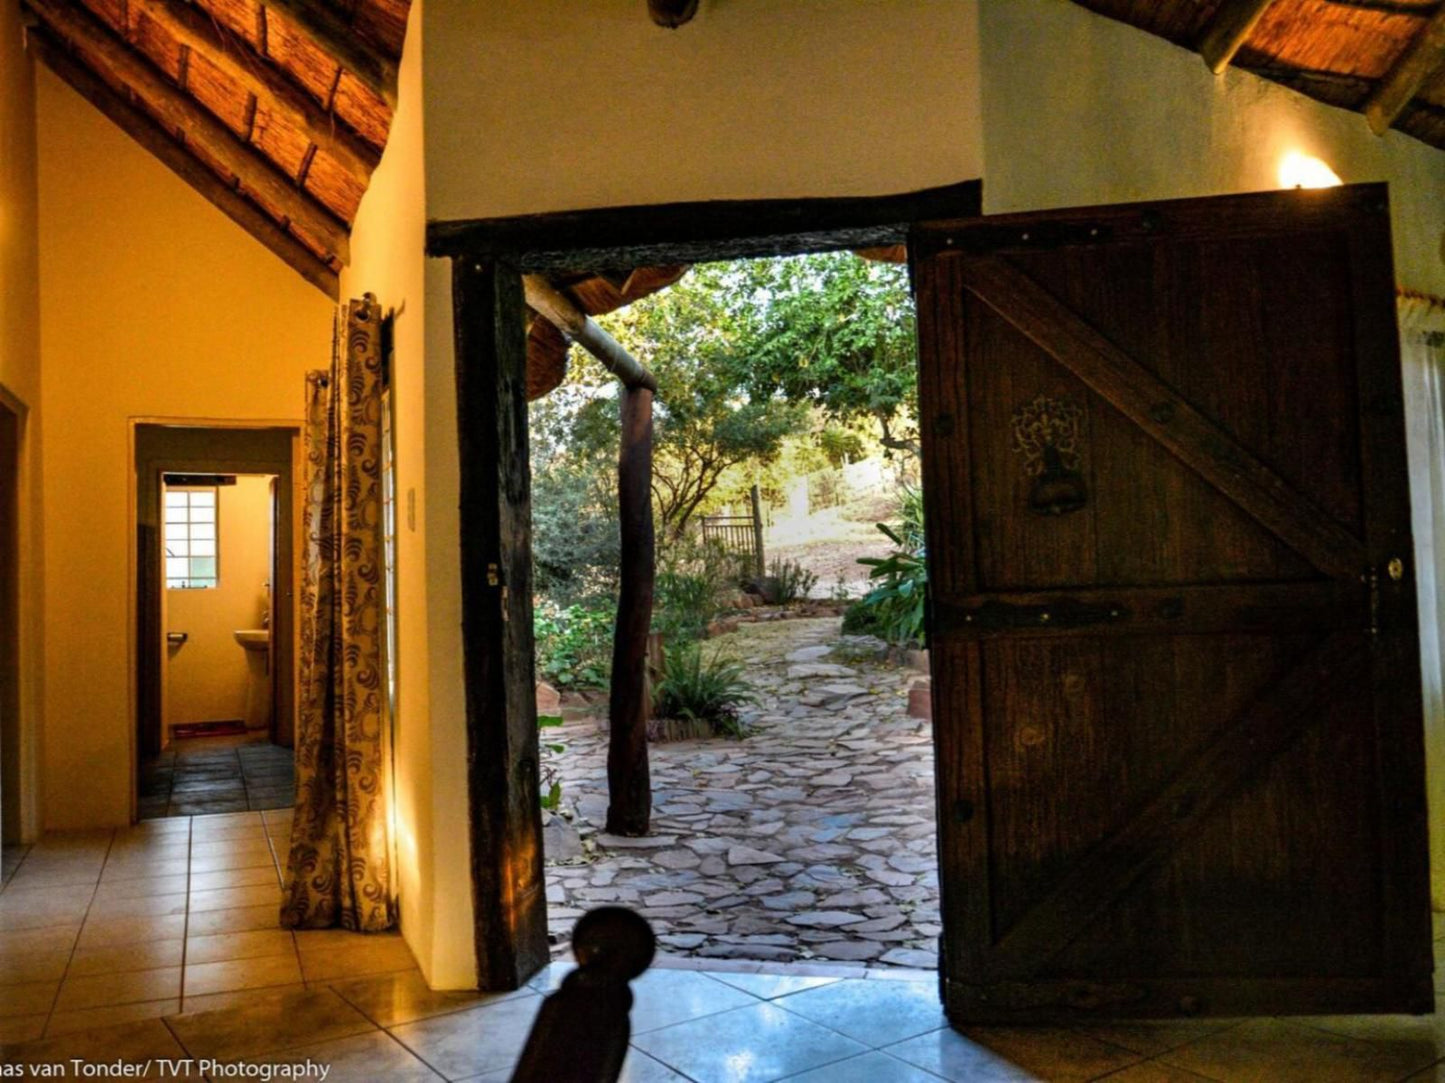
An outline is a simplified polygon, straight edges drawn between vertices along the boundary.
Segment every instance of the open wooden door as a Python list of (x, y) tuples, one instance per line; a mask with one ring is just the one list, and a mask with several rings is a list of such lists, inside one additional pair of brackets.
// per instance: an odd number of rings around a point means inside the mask
[(1164, 1015), (1433, 1010), (1425, 808), (1411, 538), (1385, 187), (1362, 186), (921, 224), (910, 242), (918, 297), (944, 924), (943, 997), (954, 1022)]

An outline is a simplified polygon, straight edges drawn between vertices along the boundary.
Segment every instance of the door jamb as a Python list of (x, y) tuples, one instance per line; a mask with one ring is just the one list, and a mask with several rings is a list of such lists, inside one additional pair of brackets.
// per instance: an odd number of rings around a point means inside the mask
[[(524, 388), (509, 377), (514, 345), (506, 335), (523, 327), (520, 274), (575, 269), (629, 271), (640, 266), (774, 256), (906, 244), (912, 222), (975, 217), (981, 214), (981, 181), (973, 181), (898, 195), (787, 200), (720, 201), (611, 208), (503, 218), (434, 222), (428, 224), (428, 255), (452, 259), (460, 449), (500, 455), (513, 451), (526, 463), (526, 402), (520, 402), (520, 426), (509, 449), (505, 439), (493, 449), (480, 447), (469, 430), (497, 432), (497, 413), (517, 412), (518, 403), (498, 402), (498, 393), (524, 396)], [(471, 862), (477, 971), (485, 988), (506, 989), (520, 987), (547, 958), (544, 940), (539, 952), (534, 930), (546, 930), (546, 901), (532, 882), (541, 860), (542, 842), (535, 795), (524, 792), (530, 775), (525, 771), (499, 779), (493, 760), (515, 734), (527, 743), (509, 751), (534, 769), (539, 757), (535, 720), (507, 718), (513, 709), (530, 716), (534, 704), (503, 703), (476, 684), (504, 657), (494, 600), (480, 589), (487, 579), (481, 562), (496, 551), (496, 537), (461, 538), (463, 610), (479, 614), (463, 628)], [(497, 477), (509, 464), (499, 462), (462, 463), (460, 503), (477, 508), (498, 503)], [(512, 590), (508, 618), (531, 626), (530, 592)], [(524, 503), (530, 499), (530, 481), (523, 475), (511, 497)], [(456, 290), (457, 283), (480, 278), (488, 288)], [(527, 862), (515, 861), (517, 841), (530, 844)], [(497, 521), (489, 514), (471, 520), (491, 531)], [(534, 661), (530, 655), (521, 661), (530, 688)], [(530, 558), (529, 536), (512, 545)]]

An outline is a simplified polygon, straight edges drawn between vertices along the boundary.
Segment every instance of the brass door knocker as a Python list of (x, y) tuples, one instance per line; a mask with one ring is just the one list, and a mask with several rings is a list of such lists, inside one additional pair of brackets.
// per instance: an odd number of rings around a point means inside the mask
[(1053, 399), (1040, 395), (1013, 414), (1013, 450), (1023, 455), (1026, 472), (1035, 477), (1026, 499), (1029, 512), (1041, 515), (1062, 515), (1077, 511), (1086, 506), (1088, 497), (1087, 487), (1080, 469), (1080, 422), (1083, 415), (1082, 407), (1068, 399)]

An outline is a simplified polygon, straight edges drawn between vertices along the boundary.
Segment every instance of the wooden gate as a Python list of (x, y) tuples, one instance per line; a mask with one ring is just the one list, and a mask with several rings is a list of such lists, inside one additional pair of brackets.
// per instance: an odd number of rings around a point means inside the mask
[(944, 923), (944, 1001), (954, 1021), (1192, 1014), (1432, 1010), (1431, 953), (1413, 572), (1386, 197), (1383, 185), (922, 224), (910, 240), (918, 296)]

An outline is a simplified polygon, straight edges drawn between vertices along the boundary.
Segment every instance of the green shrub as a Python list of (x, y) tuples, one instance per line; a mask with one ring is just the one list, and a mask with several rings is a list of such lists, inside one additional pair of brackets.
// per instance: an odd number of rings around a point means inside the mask
[(576, 604), (563, 608), (544, 599), (539, 601), (534, 610), (534, 633), (538, 676), (559, 688), (598, 688), (606, 686), (609, 680), (615, 620), (615, 603), (600, 603), (590, 607)]
[[(562, 790), (561, 782), (557, 768), (544, 760), (540, 767), (542, 793), (540, 797), (540, 802), (543, 809), (555, 812), (559, 809)], [(548, 715), (537, 715), (538, 730), (560, 727), (563, 723), (563, 717)], [(560, 743), (542, 741), (542, 747), (558, 755), (565, 753), (565, 746)]]
[(737, 708), (754, 701), (755, 697), (745, 678), (743, 663), (727, 660), (715, 654), (705, 659), (698, 643), (667, 650), (666, 673), (653, 690), (654, 714), (659, 717), (703, 721), (709, 724), (715, 733), (740, 738), (745, 732), (737, 717)]
[(658, 556), (656, 577), (653, 629), (675, 645), (703, 639), (707, 626), (720, 610), (723, 598), (736, 586), (736, 560), (720, 546), (687, 539), (672, 541)]
[(860, 558), (859, 563), (870, 567), (869, 578), (874, 585), (867, 595), (848, 609), (842, 628), (846, 634), (873, 634), (893, 644), (925, 644), (926, 634), (925, 624), (927, 584), (926, 560), (922, 550), (909, 550), (902, 535), (881, 522), (877, 527), (898, 547), (885, 558)]
[(775, 559), (770, 568), (772, 578), (777, 582), (778, 603), (785, 605), (795, 601), (806, 600), (817, 583), (819, 577), (795, 561), (779, 561)]

